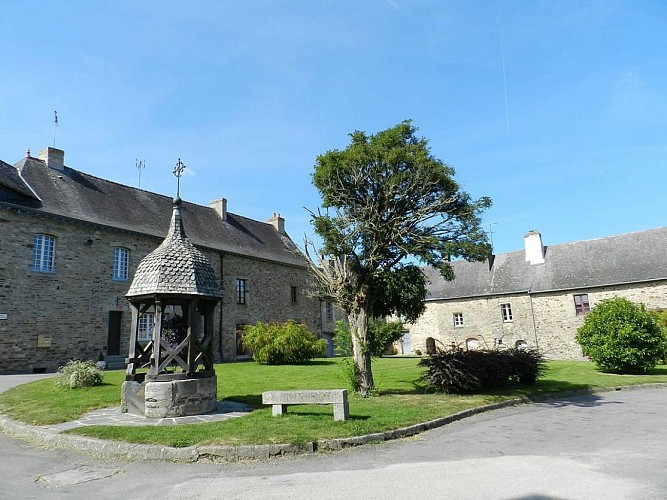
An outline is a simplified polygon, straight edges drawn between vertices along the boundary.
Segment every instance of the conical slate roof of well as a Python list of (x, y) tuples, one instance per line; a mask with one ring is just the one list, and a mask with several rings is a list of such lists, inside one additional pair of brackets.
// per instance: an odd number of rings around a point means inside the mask
[(186, 235), (183, 227), (180, 197), (174, 200), (172, 219), (168, 233), (161, 245), (143, 259), (139, 265), (130, 288), (126, 296), (131, 297), (158, 294), (173, 294), (194, 295), (212, 297), (221, 297), (215, 273), (209, 261), (189, 240)]

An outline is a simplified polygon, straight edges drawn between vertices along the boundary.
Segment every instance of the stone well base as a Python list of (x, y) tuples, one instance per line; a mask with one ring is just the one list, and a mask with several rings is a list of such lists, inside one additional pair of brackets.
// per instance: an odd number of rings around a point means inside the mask
[(203, 414), (215, 410), (217, 402), (217, 376), (212, 377), (165, 381), (146, 381), (142, 383), (127, 381), (123, 383), (122, 390), (121, 411), (152, 418), (176, 417)]

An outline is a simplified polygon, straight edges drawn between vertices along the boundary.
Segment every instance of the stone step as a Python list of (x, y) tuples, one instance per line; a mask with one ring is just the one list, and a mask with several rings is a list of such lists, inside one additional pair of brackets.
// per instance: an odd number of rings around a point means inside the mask
[(125, 361), (126, 357), (125, 355), (109, 355), (104, 358), (107, 363), (106, 370), (125, 369), (126, 365)]

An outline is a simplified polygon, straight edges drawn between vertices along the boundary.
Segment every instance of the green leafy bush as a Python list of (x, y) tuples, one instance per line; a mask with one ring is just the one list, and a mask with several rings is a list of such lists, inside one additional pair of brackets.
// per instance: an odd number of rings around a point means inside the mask
[(599, 369), (605, 372), (624, 374), (642, 374), (653, 368), (660, 360), (664, 359), (667, 340), (664, 328), (654, 316), (646, 310), (643, 304), (635, 304), (624, 298), (610, 298), (602, 301), (590, 311), (584, 319), (584, 323), (577, 331), (576, 340), (581, 345), (583, 353), (596, 363)]
[(343, 320), (338, 320), (335, 322), (334, 333), (334, 339), (333, 339), (336, 355), (343, 357), (347, 357), (352, 356), (353, 353), (351, 337), (351, 333), (348, 325)]
[(282, 364), (298, 364), (305, 363), (316, 357), (324, 357), (326, 352), (326, 340), (318, 339), (315, 334), (309, 331), (306, 325), (299, 324), (291, 320), (284, 323), (265, 323), (259, 322), (254, 325), (249, 325), (244, 328), (243, 343), (252, 350), (254, 360), (261, 364), (277, 365)]
[(402, 338), (404, 329), (402, 321), (387, 321), (383, 318), (372, 318), (369, 322), (370, 343), (371, 353), (374, 356), (381, 356), (386, 353), (390, 346), (396, 341)]
[(464, 394), (496, 389), (515, 383), (533, 385), (543, 371), (545, 364), (544, 357), (536, 349), (512, 349), (503, 350), (458, 350), (447, 351), (439, 350), (434, 354), (420, 361), (420, 365), (428, 368), (421, 378), (426, 384), (427, 389), (452, 394)]
[(360, 384), (360, 379), (359, 370), (352, 357), (345, 357), (340, 364), (341, 369), (343, 378), (347, 384), (350, 389), (355, 392), (359, 390)]
[(66, 365), (60, 367), (53, 379), (54, 383), (58, 386), (75, 388), (96, 386), (101, 384), (103, 380), (103, 373), (93, 361), (83, 361), (74, 359), (69, 361)]
[[(399, 321), (387, 321), (383, 318), (370, 318), (368, 325), (368, 346), (372, 356), (378, 357), (383, 355), (387, 351), (391, 344), (402, 337), (403, 333), (403, 323)], [(337, 321), (335, 325), (335, 331), (334, 344), (336, 352), (339, 356), (352, 356), (352, 344), (351, 333), (348, 325), (342, 321)]]

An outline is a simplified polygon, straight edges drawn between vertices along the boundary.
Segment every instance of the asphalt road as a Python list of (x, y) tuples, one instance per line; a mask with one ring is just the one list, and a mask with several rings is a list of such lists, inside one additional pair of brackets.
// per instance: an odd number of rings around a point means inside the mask
[(329, 453), (266, 461), (225, 464), (132, 463), (120, 461), (98, 460), (71, 452), (39, 449), (0, 434), (0, 499), (90, 499), (166, 499), (346, 498), (393, 498), (574, 499), (638, 499), (667, 498), (667, 388), (612, 392), (599, 396), (580, 397), (504, 409), (478, 415), (409, 439)]

